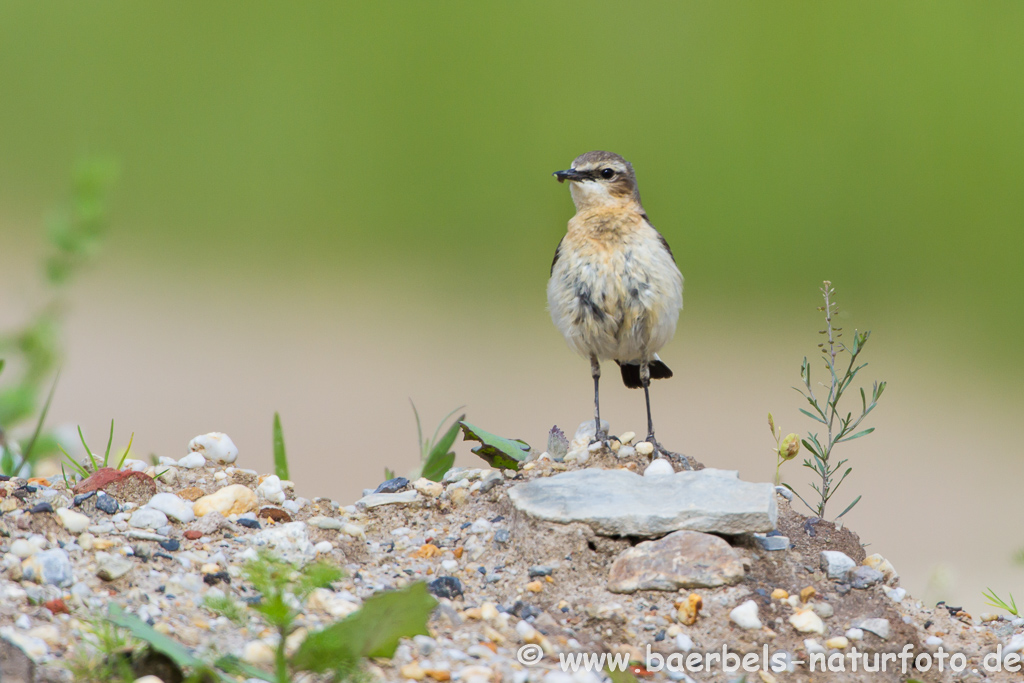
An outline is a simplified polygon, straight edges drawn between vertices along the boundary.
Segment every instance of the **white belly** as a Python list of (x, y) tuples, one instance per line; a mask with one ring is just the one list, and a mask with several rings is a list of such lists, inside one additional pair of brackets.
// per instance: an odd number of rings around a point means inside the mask
[(555, 265), (547, 288), (549, 308), (553, 321), (573, 350), (581, 356), (630, 362), (650, 360), (674, 335), (682, 303), (683, 278), (668, 252), (656, 238), (633, 241), (614, 250), (582, 248), (576, 250), (564, 248)]

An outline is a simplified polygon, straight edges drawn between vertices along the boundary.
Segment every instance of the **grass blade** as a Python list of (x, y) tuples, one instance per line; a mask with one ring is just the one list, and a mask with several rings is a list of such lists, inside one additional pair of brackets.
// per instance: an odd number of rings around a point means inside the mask
[(58, 370), (45, 403), (42, 410), (32, 437), (29, 442), (22, 456), (22, 463), (18, 466), (19, 471), (25, 463), (30, 463), (33, 450), (40, 435), (60, 377), (60, 370)]
[(78, 433), (80, 437), (81, 442), (89, 458), (93, 465), (95, 471), (99, 469), (98, 463), (89, 448), (82, 432), (80, 425), (78, 427)]
[(129, 443), (118, 464), (117, 469), (120, 470), (128, 457), (133, 442), (134, 436), (132, 432)]
[(838, 519), (842, 517), (850, 511), (861, 499), (863, 495), (858, 495), (856, 499), (841, 513), (835, 518)]
[(114, 431), (114, 421), (112, 418), (111, 424), (107, 447), (105, 452), (103, 461), (104, 467), (107, 467), (109, 462), (109, 456), (112, 444), (113, 437)]
[(289, 470), (281, 422), (279, 413), (275, 412), (274, 416), (273, 431), (273, 445), (275, 469), (275, 473), (281, 480), (289, 480)]

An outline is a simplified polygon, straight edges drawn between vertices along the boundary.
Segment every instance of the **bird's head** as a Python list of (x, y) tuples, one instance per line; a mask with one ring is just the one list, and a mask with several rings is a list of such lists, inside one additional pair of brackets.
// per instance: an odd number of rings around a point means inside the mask
[(571, 194), (578, 211), (603, 206), (624, 206), (641, 203), (632, 165), (619, 155), (604, 151), (592, 151), (575, 158), (571, 168), (552, 174), (561, 182), (570, 181)]

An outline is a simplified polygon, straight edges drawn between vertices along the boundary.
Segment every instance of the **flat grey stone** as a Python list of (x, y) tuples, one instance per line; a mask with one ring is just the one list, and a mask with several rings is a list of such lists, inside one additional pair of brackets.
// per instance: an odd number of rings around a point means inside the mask
[(362, 498), (355, 503), (357, 508), (367, 509), (384, 505), (395, 504), (410, 504), (418, 502), (422, 500), (417, 491), (413, 490), (409, 490), (398, 493), (378, 493), (367, 495)]
[(113, 581), (123, 576), (133, 569), (133, 565), (132, 561), (119, 555), (103, 553), (97, 553), (97, 576), (105, 581)]
[(68, 553), (64, 549), (56, 548), (37, 553), (22, 562), (23, 575), (25, 579), (40, 584), (49, 584), (61, 587), (69, 586), (74, 582), (73, 567)]
[(887, 619), (879, 618), (873, 618), (853, 621), (852, 626), (873, 633), (884, 640), (888, 639), (891, 633), (890, 624)]
[(761, 548), (767, 551), (775, 551), (788, 550), (791, 542), (788, 537), (779, 535), (773, 536), (767, 536), (755, 534), (754, 538)]
[(626, 550), (615, 559), (610, 572), (608, 590), (615, 593), (630, 593), (639, 590), (657, 590), (674, 591), (680, 588), (712, 588), (735, 583), (745, 576), (740, 554), (725, 541), (717, 536), (693, 531), (678, 531), (655, 541), (646, 541)]
[(739, 480), (737, 472), (707, 468), (699, 471), (684, 471), (657, 477), (645, 477), (626, 470), (582, 469), (536, 479), (509, 489), (509, 496), (517, 509), (534, 518), (561, 523), (581, 522), (590, 526), (596, 533), (612, 536), (661, 536), (680, 529), (733, 535), (774, 530), (778, 512), (773, 486), (768, 483), (751, 483)]
[(854, 589), (865, 589), (882, 581), (884, 577), (880, 571), (866, 566), (857, 566), (847, 574), (847, 579)]
[(846, 579), (848, 573), (857, 566), (855, 561), (845, 554), (840, 551), (820, 551), (820, 567), (826, 574), (829, 579), (842, 581)]

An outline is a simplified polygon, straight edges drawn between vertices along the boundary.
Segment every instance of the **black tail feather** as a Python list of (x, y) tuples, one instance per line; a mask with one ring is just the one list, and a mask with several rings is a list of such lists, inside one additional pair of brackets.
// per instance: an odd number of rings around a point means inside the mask
[[(619, 363), (622, 379), (624, 384), (627, 388), (636, 389), (642, 388), (640, 373), (640, 365), (629, 363)], [(653, 360), (649, 362), (650, 375), (651, 379), (665, 379), (673, 377), (673, 373), (669, 367), (663, 362), (659, 360)]]

